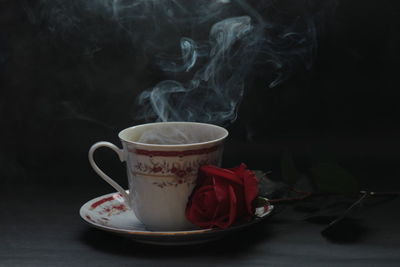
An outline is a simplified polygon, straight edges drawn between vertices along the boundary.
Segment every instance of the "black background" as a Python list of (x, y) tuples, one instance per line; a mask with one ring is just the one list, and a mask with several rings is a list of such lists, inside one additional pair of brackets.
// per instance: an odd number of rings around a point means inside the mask
[[(29, 260), (37, 264), (54, 264), (71, 253), (79, 255), (79, 250), (88, 248), (100, 254), (105, 262), (114, 262), (106, 255), (115, 255), (115, 260), (133, 253), (124, 246), (135, 246), (142, 255), (135, 260), (151, 263), (151, 249), (124, 241), (120, 247), (95, 245), (106, 242), (120, 242), (119, 239), (94, 231), (90, 231), (77, 219), (79, 206), (89, 199), (113, 191), (93, 173), (87, 161), (87, 151), (94, 142), (104, 140), (118, 143), (117, 134), (120, 130), (137, 123), (134, 119), (136, 94), (154, 85), (159, 78), (153, 66), (121, 40), (105, 40), (103, 49), (92, 57), (82, 54), (79, 39), (64, 39), (61, 35), (49, 35), (44, 24), (35, 22), (34, 1), (16, 1), (0, 0), (0, 120), (1, 124), (0, 175), (1, 210), (0, 232), (5, 241), (0, 244), (0, 264), (3, 257), (5, 264), (27, 264)], [(400, 147), (398, 117), (400, 45), (400, 6), (397, 1), (338, 1), (335, 12), (327, 20), (318, 38), (318, 49), (312, 70), (295, 70), (289, 80), (276, 88), (267, 89), (257, 83), (245, 94), (237, 121), (228, 127), (231, 134), (226, 146), (224, 164), (228, 167), (244, 162), (252, 169), (272, 170), (279, 179), (279, 157), (285, 148), (292, 153), (300, 170), (306, 172), (314, 161), (328, 156), (356, 177), (363, 188), (370, 190), (399, 190), (398, 152)], [(108, 151), (98, 151), (99, 163), (122, 184), (126, 184), (123, 168), (113, 154)], [(252, 234), (239, 237), (260, 245), (265, 240)], [(225, 259), (215, 252), (207, 255), (222, 263)], [(180, 254), (160, 253), (162, 257), (172, 260)], [(393, 247), (396, 234), (385, 245)], [(277, 237), (278, 243), (287, 244), (288, 240)], [(311, 226), (300, 225), (298, 229), (309, 230)], [(189, 258), (196, 254), (192, 251), (185, 249)], [(244, 249), (243, 263), (249, 254)], [(266, 229), (259, 227), (258, 231), (264, 233)], [(56, 250), (52, 243), (60, 245)], [(63, 250), (66, 255), (56, 254)], [(216, 244), (213, 249), (219, 251)]]

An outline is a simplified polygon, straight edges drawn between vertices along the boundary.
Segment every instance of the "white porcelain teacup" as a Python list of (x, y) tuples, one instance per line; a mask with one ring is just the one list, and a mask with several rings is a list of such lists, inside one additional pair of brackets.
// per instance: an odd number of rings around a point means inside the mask
[[(185, 211), (188, 199), (196, 183), (198, 169), (202, 165), (211, 164), (220, 166), (223, 148), (223, 141), (228, 135), (228, 131), (221, 127), (209, 124), (190, 122), (162, 122), (138, 125), (122, 130), (119, 135), (123, 148), (121, 149), (109, 142), (97, 142), (89, 149), (89, 161), (95, 172), (119, 192), (124, 197), (136, 216), (149, 230), (160, 231), (175, 231), (191, 229), (195, 226), (186, 220)], [(121, 160), (126, 162), (129, 187), (129, 194), (98, 167), (94, 160), (93, 155), (98, 147), (107, 147), (115, 151)]]

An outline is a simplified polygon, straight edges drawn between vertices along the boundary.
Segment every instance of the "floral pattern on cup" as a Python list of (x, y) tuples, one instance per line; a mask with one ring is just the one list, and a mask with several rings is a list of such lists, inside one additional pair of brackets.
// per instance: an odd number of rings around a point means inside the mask
[(159, 175), (160, 181), (153, 182), (153, 184), (161, 188), (172, 186), (176, 187), (180, 185), (186, 185), (189, 187), (195, 185), (196, 181), (197, 173), (200, 166), (217, 163), (217, 158), (211, 160), (209, 159), (201, 159), (195, 158), (191, 161), (173, 162), (172, 161), (160, 158), (158, 159), (151, 157), (147, 163), (137, 161), (133, 167), (132, 174)]

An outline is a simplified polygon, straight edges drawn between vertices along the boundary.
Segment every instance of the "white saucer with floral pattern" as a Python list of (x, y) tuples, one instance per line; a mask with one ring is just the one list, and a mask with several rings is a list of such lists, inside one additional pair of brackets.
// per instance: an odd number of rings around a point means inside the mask
[(270, 215), (274, 207), (268, 203), (267, 199), (259, 197), (254, 219), (249, 222), (233, 226), (226, 229), (201, 229), (186, 231), (148, 231), (145, 227), (136, 217), (132, 210), (126, 204), (123, 197), (118, 193), (112, 193), (95, 198), (89, 201), (82, 206), (80, 210), (80, 216), (90, 225), (102, 230), (127, 236), (138, 242), (161, 245), (186, 245), (206, 242), (218, 239), (230, 233), (250, 226), (261, 221), (269, 215)]

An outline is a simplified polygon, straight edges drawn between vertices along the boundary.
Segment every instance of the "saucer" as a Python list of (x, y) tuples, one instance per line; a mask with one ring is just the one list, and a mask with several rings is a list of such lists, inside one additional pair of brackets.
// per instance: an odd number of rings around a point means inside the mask
[(161, 245), (186, 245), (206, 242), (218, 239), (238, 230), (243, 229), (261, 221), (270, 215), (274, 207), (268, 204), (268, 200), (259, 196), (258, 203), (260, 203), (256, 209), (256, 216), (249, 222), (232, 226), (226, 229), (219, 229), (215, 228), (209, 229), (203, 229), (184, 231), (148, 231), (145, 227), (136, 217), (133, 211), (126, 204), (124, 198), (118, 193), (111, 193), (93, 199), (84, 204), (80, 210), (80, 216), (90, 225), (98, 229), (126, 236), (138, 242)]

